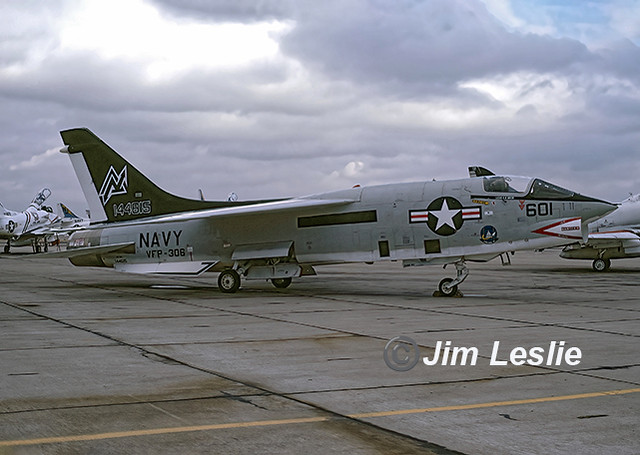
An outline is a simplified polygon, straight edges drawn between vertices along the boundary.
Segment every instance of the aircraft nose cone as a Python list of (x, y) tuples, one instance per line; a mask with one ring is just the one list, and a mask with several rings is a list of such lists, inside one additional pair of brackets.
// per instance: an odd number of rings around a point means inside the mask
[(610, 213), (617, 209), (618, 205), (602, 200), (592, 199), (585, 204), (585, 205), (582, 217), (584, 222), (589, 223)]

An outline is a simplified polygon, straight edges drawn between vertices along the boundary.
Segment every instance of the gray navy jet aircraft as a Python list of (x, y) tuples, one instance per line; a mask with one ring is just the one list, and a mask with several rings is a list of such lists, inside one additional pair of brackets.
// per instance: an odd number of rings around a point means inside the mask
[(294, 278), (315, 274), (314, 265), (382, 261), (402, 261), (404, 266), (454, 263), (457, 277), (441, 279), (438, 289), (443, 296), (453, 296), (468, 274), (467, 261), (488, 261), (504, 253), (524, 249), (540, 249), (580, 241), (586, 236), (588, 223), (614, 210), (614, 204), (582, 195), (536, 178), (499, 176), (481, 167), (470, 167), (471, 178), (456, 180), (392, 184), (351, 188), (346, 190), (295, 198), (248, 201), (202, 201), (175, 196), (159, 188), (88, 129), (78, 128), (60, 132), (65, 146), (61, 151), (68, 154), (87, 200), (92, 217), (90, 228), (72, 233), (66, 250), (48, 256), (67, 257), (76, 266), (102, 266), (125, 272), (182, 275), (198, 275), (204, 272), (219, 272), (218, 283), (221, 292), (232, 293), (239, 289), (242, 278), (270, 280), (278, 288), (286, 288)]

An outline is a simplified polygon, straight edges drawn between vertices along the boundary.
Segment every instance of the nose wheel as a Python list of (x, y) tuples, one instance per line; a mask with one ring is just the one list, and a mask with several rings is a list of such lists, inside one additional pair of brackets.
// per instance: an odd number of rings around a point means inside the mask
[(462, 283), (466, 279), (469, 274), (469, 271), (463, 259), (455, 263), (456, 269), (456, 278), (450, 278), (448, 277), (441, 280), (438, 286), (438, 291), (434, 292), (434, 296), (451, 297), (463, 295), (458, 291), (458, 285)]
[(442, 296), (446, 297), (450, 297), (456, 294), (458, 290), (457, 285), (450, 284), (455, 280), (452, 278), (445, 278), (440, 281), (438, 286), (438, 290)]

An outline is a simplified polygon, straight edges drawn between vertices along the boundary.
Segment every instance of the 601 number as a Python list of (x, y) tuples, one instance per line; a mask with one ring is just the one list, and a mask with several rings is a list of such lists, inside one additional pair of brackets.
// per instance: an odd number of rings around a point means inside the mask
[(535, 204), (534, 203), (526, 204), (526, 215), (530, 217), (542, 216), (546, 216), (553, 215), (552, 207), (552, 203), (543, 202)]

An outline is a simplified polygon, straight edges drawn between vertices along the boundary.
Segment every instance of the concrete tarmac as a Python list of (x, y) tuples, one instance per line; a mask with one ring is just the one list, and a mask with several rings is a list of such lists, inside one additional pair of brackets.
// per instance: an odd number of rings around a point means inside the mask
[[(439, 280), (456, 272), (436, 266), (404, 269), (397, 263), (319, 267), (319, 276), (299, 279), (286, 290), (277, 290), (268, 283), (245, 281), (237, 295), (218, 292), (215, 273), (197, 278), (171, 278), (120, 274), (109, 269), (75, 268), (65, 260), (45, 260), (26, 255), (0, 255), (0, 454), (222, 453), (473, 454), (640, 454), (640, 259), (614, 261), (610, 273), (592, 273), (590, 262), (561, 260), (555, 250), (541, 253), (517, 253), (508, 267), (498, 261), (470, 265), (471, 274), (461, 287), (464, 298), (432, 297)], [(402, 345), (389, 341), (399, 336), (411, 338)]]

